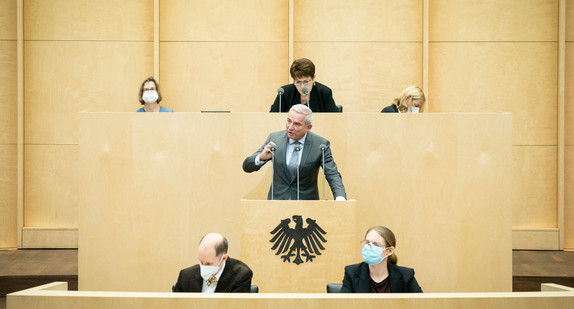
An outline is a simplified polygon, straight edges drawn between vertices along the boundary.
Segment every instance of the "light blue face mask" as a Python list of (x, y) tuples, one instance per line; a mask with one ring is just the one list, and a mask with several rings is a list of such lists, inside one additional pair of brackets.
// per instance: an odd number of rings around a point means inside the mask
[(412, 106), (409, 111), (406, 112), (408, 113), (419, 113), (420, 108), (415, 106)]
[(366, 263), (370, 265), (375, 265), (381, 263), (387, 256), (383, 257), (381, 256), (383, 251), (383, 248), (377, 246), (372, 244), (365, 244), (362, 250), (362, 255), (365, 260)]

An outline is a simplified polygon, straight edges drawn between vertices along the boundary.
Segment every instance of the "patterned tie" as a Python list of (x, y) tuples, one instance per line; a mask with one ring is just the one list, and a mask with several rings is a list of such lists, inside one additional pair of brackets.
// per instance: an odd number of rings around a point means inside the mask
[(299, 151), (294, 150), (301, 144), (299, 141), (296, 141), (291, 144), (295, 147), (293, 147), (293, 151), (288, 165), (288, 169), (290, 173), (292, 179), (296, 179), (297, 171), (299, 163)]
[(218, 281), (216, 277), (214, 276), (216, 275), (212, 275), (207, 281), (207, 285), (210, 286), (212, 284), (217, 284), (217, 280)]

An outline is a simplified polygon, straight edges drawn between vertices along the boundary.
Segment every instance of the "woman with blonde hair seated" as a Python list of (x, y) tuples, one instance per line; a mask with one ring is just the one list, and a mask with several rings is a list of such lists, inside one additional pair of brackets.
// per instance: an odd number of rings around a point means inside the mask
[(382, 113), (417, 113), (421, 112), (426, 100), (425, 101), (425, 96), (421, 88), (414, 86), (410, 86), (403, 90), (400, 97), (394, 99), (393, 103), (389, 106), (383, 108)]

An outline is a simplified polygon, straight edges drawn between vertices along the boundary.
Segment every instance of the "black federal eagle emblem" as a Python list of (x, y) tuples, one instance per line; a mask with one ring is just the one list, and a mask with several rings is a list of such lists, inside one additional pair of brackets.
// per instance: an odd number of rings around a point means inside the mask
[(305, 257), (305, 262), (312, 262), (316, 255), (321, 255), (321, 251), (326, 248), (321, 244), (328, 241), (322, 236), (328, 234), (312, 218), (306, 218), (307, 227), (303, 229), (303, 219), (301, 215), (295, 215), (291, 217), (295, 223), (295, 229), (289, 226), (291, 219), (287, 218), (282, 220), (280, 224), (270, 233), (274, 235), (270, 241), (273, 243), (271, 250), (277, 250), (275, 255), (279, 255), (288, 252), (280, 257), (285, 261), (291, 262), (291, 257), (295, 257), (293, 263), (298, 265), (303, 263), (301, 256)]

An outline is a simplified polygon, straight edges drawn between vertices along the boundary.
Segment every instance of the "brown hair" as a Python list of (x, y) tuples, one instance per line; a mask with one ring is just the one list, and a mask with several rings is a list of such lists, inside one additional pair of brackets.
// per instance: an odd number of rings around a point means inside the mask
[(162, 99), (161, 93), (159, 88), (159, 84), (157, 82), (153, 77), (150, 77), (145, 80), (142, 83), (140, 87), (139, 94), (139, 101), (143, 106), (145, 103), (142, 98), (142, 97), (144, 90), (144, 85), (148, 82), (153, 82), (155, 86), (155, 88), (158, 94), (158, 98), (156, 102), (157, 103), (159, 104)]
[(315, 74), (315, 67), (312, 61), (306, 58), (302, 58), (294, 61), (291, 66), (290, 70), (290, 74), (293, 79), (299, 78), (308, 77), (314, 78)]
[[(394, 234), (391, 230), (386, 227), (382, 226), (375, 226), (370, 228), (369, 228), (365, 234), (365, 237), (370, 232), (374, 230), (375, 231), (383, 238), (387, 247), (396, 247), (396, 239)], [(389, 262), (393, 264), (397, 264), (398, 260), (398, 258), (394, 252), (393, 253), (388, 259)]]

